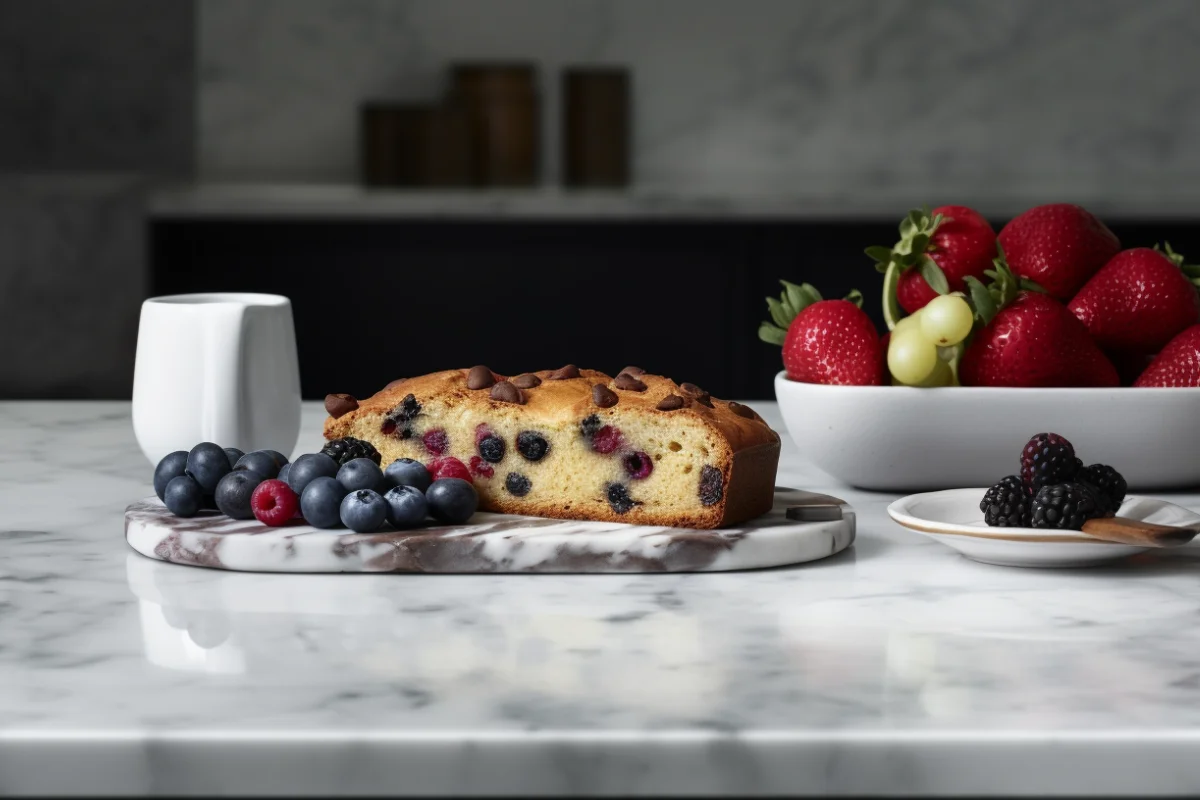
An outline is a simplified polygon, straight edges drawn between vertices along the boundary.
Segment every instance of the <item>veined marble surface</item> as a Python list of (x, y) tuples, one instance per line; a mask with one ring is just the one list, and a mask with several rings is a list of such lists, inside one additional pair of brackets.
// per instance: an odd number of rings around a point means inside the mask
[[(127, 403), (0, 403), (0, 737), (0, 793), (182, 793), (851, 794), (1188, 793), (1200, 784), (1200, 546), (1091, 570), (1037, 571), (984, 566), (887, 522), (883, 510), (892, 497), (839, 488), (804, 465), (787, 437), (778, 482), (842, 496), (858, 510), (858, 542), (847, 552), (812, 564), (749, 573), (591, 576), (268, 575), (199, 570), (152, 561), (130, 552), (122, 537), (123, 508), (149, 491), (151, 469), (133, 440)], [(301, 450), (319, 443), (319, 406), (308, 404)], [(1200, 509), (1200, 494), (1172, 496), (1173, 501)], [(754, 403), (771, 423), (780, 423), (772, 403)]]

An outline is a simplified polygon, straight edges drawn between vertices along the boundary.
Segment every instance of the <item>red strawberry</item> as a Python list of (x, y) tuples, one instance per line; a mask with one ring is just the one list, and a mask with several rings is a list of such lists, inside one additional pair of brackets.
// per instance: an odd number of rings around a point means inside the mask
[(1037, 283), (1053, 296), (1068, 301), (1081, 286), (1120, 250), (1120, 244), (1116, 236), (1098, 219), (1081, 207), (1070, 204), (1051, 204), (1034, 207), (1013, 218), (1000, 232), (998, 240), (1009, 266), (1017, 276), (1025, 277)]
[(1043, 387), (1118, 386), (1118, 376), (1112, 364), (1091, 339), (1085, 327), (1058, 301), (1040, 292), (1020, 291), (1017, 279), (1008, 269), (1001, 266), (989, 291), (972, 278), (969, 282), (972, 302), (985, 326), (976, 330), (959, 363), (959, 378), (963, 386)]
[(1200, 387), (1200, 325), (1193, 325), (1179, 334), (1169, 342), (1141, 375), (1134, 384), (1135, 387)]
[[(909, 314), (914, 313), (940, 294), (965, 290), (964, 279), (968, 276), (981, 278), (996, 256), (996, 235), (988, 222), (977, 212), (964, 206), (947, 205), (936, 208), (929, 212), (913, 210), (900, 225), (901, 240), (892, 248), (878, 247), (867, 248), (867, 254), (876, 260), (876, 270), (886, 274), (891, 265), (898, 274), (895, 280), (895, 298), (884, 296), (885, 309), (895, 300)], [(900, 316), (893, 311), (888, 317), (894, 320)], [(891, 281), (884, 280), (890, 295)]]
[(1085, 324), (1093, 338), (1101, 347), (1132, 354), (1156, 353), (1181, 331), (1200, 321), (1200, 301), (1193, 280), (1184, 272), (1183, 259), (1167, 246), (1165, 253), (1149, 248), (1135, 248), (1118, 253), (1084, 285), (1070, 302), (1068, 309)]
[(779, 300), (767, 298), (774, 324), (764, 322), (759, 329), (760, 338), (769, 343), (782, 345), (783, 362), (789, 379), (803, 382), (846, 385), (879, 385), (883, 383), (884, 351), (872, 320), (860, 309), (861, 295), (854, 291), (847, 300), (823, 300), (818, 292), (807, 283), (799, 286), (783, 281), (785, 291)]

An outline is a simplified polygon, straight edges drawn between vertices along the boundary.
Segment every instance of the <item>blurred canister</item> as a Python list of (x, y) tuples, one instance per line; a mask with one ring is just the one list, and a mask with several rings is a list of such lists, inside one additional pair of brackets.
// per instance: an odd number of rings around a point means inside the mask
[(572, 67), (564, 70), (562, 77), (563, 107), (562, 130), (563, 153), (562, 172), (564, 185), (574, 187), (624, 187), (630, 183), (630, 80), (628, 70), (616, 67)]
[(527, 186), (535, 184), (538, 178), (540, 109), (535, 66), (529, 63), (462, 63), (452, 67), (451, 101), (467, 113), (474, 154), (475, 183), (484, 186)]
[(471, 185), (474, 179), (473, 154), (467, 114), (459, 108), (441, 105), (423, 105), (377, 102), (365, 104), (362, 109), (361, 126), (362, 180), (366, 186), (450, 187)]

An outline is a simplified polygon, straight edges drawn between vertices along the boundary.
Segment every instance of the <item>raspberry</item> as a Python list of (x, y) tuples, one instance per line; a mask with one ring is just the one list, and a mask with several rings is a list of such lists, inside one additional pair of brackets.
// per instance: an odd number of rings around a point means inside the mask
[(1036, 493), (1042, 486), (1065, 483), (1072, 480), (1081, 465), (1070, 442), (1058, 434), (1050, 433), (1039, 433), (1030, 439), (1022, 451), (1020, 476), (1029, 492)]
[(433, 481), (446, 478), (460, 478), (469, 482), (472, 480), (469, 470), (459, 459), (452, 457), (435, 458), (426, 466)]
[(653, 470), (653, 461), (647, 453), (639, 451), (625, 456), (621, 461), (628, 475), (633, 479), (643, 479), (648, 477)]
[(423, 435), (422, 439), (425, 449), (430, 453), (437, 456), (444, 455), (449, 445), (449, 439), (447, 433), (443, 430), (437, 429), (428, 431)]
[(285, 524), (297, 515), (299, 507), (299, 499), (293, 490), (284, 482), (277, 479), (270, 479), (259, 484), (252, 493), (250, 503), (255, 517), (264, 524), (273, 527), (278, 527)]
[(619, 429), (612, 426), (605, 425), (597, 430), (592, 438), (592, 447), (594, 451), (603, 454), (610, 454), (614, 452), (623, 445), (623, 438)]
[(1087, 520), (1101, 516), (1096, 496), (1089, 487), (1076, 483), (1062, 483), (1042, 487), (1033, 498), (1031, 506), (1031, 527), (1066, 530), (1081, 530)]
[(492, 465), (479, 456), (472, 456), (469, 465), (470, 471), (473, 475), (490, 478), (494, 476), (494, 469)]
[(1020, 477), (1015, 475), (1009, 475), (987, 490), (980, 504), (980, 510), (985, 513), (985, 521), (987, 525), (1001, 527), (1030, 527), (1030, 498)]

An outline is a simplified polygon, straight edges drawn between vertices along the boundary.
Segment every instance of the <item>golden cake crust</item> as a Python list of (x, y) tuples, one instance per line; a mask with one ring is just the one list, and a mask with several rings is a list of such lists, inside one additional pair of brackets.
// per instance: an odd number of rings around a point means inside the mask
[[(455, 369), (394, 381), (369, 398), (349, 402), (352, 411), (327, 403), (340, 416), (331, 416), (325, 421), (324, 434), (328, 440), (353, 435), (354, 424), (360, 417), (384, 415), (399, 406), (410, 393), (417, 398), (436, 397), (446, 409), (465, 408), (493, 419), (520, 419), (527, 415), (550, 422), (569, 422), (609, 410), (638, 414), (683, 417), (708, 427), (719, 450), (717, 461), (724, 464), (723, 477), (726, 496), (718, 506), (681, 514), (669, 524), (709, 528), (731, 525), (762, 514), (771, 509), (780, 438), (754, 411), (740, 404), (713, 398), (697, 386), (633, 370), (616, 378), (596, 370), (578, 370), (579, 376), (556, 380), (552, 377), (562, 371), (546, 370), (514, 376), (491, 373), (496, 382), (505, 381), (519, 385), (533, 383), (524, 375), (535, 375), (541, 383), (521, 390), (523, 404), (494, 399), (492, 387), (469, 389), (470, 369)], [(637, 522), (637, 515), (619, 515), (607, 509), (592, 509), (584, 516), (554, 504), (543, 504), (532, 500), (523, 504), (522, 512), (541, 516)], [(616, 395), (615, 406), (599, 406), (594, 396), (598, 384)], [(674, 395), (681, 407), (661, 411), (658, 405)], [(625, 388), (641, 383), (646, 389)]]

